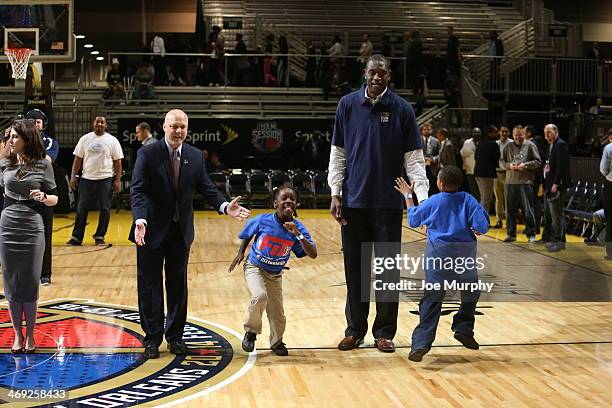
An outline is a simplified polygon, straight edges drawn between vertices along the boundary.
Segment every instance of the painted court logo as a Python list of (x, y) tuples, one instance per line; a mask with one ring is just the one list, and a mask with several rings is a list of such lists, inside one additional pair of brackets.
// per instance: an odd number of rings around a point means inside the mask
[(0, 307), (0, 403), (19, 403), (24, 406), (93, 407), (155, 406), (180, 402), (211, 392), (231, 382), (248, 370), (254, 362), (254, 354), (248, 355), (241, 351), (239, 334), (217, 324), (196, 319), (189, 319), (185, 327), (184, 341), (191, 353), (185, 356), (174, 356), (161, 347), (161, 358), (148, 360), (142, 356), (143, 337), (140, 333), (139, 314), (135, 309), (122, 306), (93, 303), (81, 300), (61, 300), (40, 304), (36, 332), (37, 353), (33, 354), (11, 354), (10, 349), (14, 338), (7, 309)]

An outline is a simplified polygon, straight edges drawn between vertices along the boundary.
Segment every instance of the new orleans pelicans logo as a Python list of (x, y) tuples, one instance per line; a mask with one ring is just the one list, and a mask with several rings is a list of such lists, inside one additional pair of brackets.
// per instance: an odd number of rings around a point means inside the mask
[(184, 341), (192, 352), (187, 356), (176, 356), (163, 351), (160, 359), (147, 360), (142, 356), (143, 338), (140, 332), (138, 312), (131, 308), (73, 300), (62, 300), (40, 304), (36, 332), (37, 353), (33, 354), (10, 354), (13, 334), (6, 308), (0, 308), (0, 403), (14, 403), (22, 406), (93, 407), (153, 406), (184, 401), (222, 387), (247, 371), (255, 360), (254, 354), (248, 355), (241, 351), (239, 334), (216, 324), (190, 318), (185, 327)]

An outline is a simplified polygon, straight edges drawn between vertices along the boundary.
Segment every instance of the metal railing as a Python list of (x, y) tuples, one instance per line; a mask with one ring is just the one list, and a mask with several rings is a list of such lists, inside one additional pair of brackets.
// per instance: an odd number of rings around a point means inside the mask
[[(332, 84), (336, 81), (349, 82), (362, 75), (363, 66), (357, 61), (361, 56), (355, 55), (349, 55), (335, 56), (319, 54), (292, 53), (286, 54), (250, 53), (242, 54), (226, 53), (220, 58), (213, 58), (211, 54), (206, 53), (164, 53), (164, 66), (171, 67), (176, 58), (197, 59), (199, 64), (204, 65), (204, 71), (209, 72), (214, 79), (207, 82), (223, 86), (227, 86), (232, 84), (241, 59), (249, 58), (249, 74), (258, 74), (257, 70), (263, 70), (266, 64), (277, 64), (279, 59), (286, 57), (289, 62), (283, 78), (275, 78), (274, 84), (249, 84), (253, 86), (261, 85), (284, 86), (291, 83), (291, 77), (300, 81), (309, 81), (309, 75), (315, 74), (314, 83), (304, 85), (312, 87), (323, 87), (327, 84), (321, 82), (329, 80)], [(406, 57), (388, 57), (392, 66), (392, 80), (397, 88), (406, 88), (406, 77), (405, 73), (408, 67)], [(160, 55), (151, 53), (123, 52), (109, 52), (107, 58), (110, 62), (114, 57), (126, 57), (129, 65), (136, 65), (136, 63)], [(306, 68), (302, 68), (300, 64), (295, 63), (295, 61), (307, 61)], [(312, 65), (307, 65), (310, 58)], [(254, 78), (258, 81), (264, 78)], [(269, 58), (269, 62), (264, 61)], [(340, 72), (335, 72), (336, 68)]]
[[(535, 44), (535, 32), (533, 19), (529, 19), (516, 25), (515, 27), (502, 33), (499, 38), (503, 42), (504, 48), (504, 56), (509, 58), (504, 60), (506, 65), (505, 69), (508, 73), (519, 68), (525, 62), (524, 58), (534, 56)], [(493, 64), (480, 64), (477, 57), (488, 57), (489, 43), (486, 43), (477, 48), (469, 55), (477, 58), (469, 58), (464, 61), (471, 73), (473, 78), (477, 78), (489, 76), (491, 71), (498, 67)]]
[(608, 85), (608, 65), (596, 60), (568, 58), (507, 57), (492, 57), (476, 55), (465, 55), (464, 64), (469, 70), (470, 77), (479, 84), (485, 93), (545, 95), (574, 95), (578, 94), (599, 95), (609, 92)]

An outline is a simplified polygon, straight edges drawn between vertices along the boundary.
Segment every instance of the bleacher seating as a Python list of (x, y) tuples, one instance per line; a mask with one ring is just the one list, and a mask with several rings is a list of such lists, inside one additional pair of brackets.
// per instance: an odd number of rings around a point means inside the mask
[[(330, 190), (327, 184), (327, 171), (310, 170), (306, 171), (282, 170), (252, 170), (244, 171), (240, 169), (235, 169), (232, 174), (226, 175), (222, 173), (211, 173), (210, 177), (227, 199), (233, 198), (239, 195), (242, 197), (241, 204), (249, 208), (272, 208), (274, 189), (281, 186), (288, 185), (292, 186), (299, 192), (300, 206), (310, 208), (325, 208), (329, 207)], [(202, 197), (196, 196), (196, 209), (206, 208), (197, 204), (203, 202)]]
[(602, 208), (602, 200), (603, 184), (596, 182), (591, 183), (578, 181), (572, 188), (568, 189), (564, 211), (568, 233), (577, 235), (583, 237), (589, 236), (595, 223), (594, 214), (596, 211)]
[[(524, 19), (518, 10), (511, 7), (490, 6), (485, 2), (452, 2), (382, 1), (374, 2), (363, 0), (354, 0), (348, 8), (345, 1), (331, 0), (314, 0), (306, 3), (299, 0), (288, 0), (281, 2), (266, 0), (243, 0), (243, 15), (256, 15), (270, 32), (277, 31), (277, 35), (289, 34), (290, 46), (292, 38), (299, 38), (302, 45), (309, 40), (316, 44), (323, 42), (329, 43), (335, 34), (343, 34), (343, 40), (348, 40), (348, 52), (355, 54), (359, 50), (362, 34), (368, 33), (376, 49), (379, 45), (382, 35), (386, 33), (401, 33), (411, 30), (419, 30), (424, 43), (425, 52), (444, 52), (446, 44), (446, 26), (453, 25), (461, 41), (463, 51), (469, 51), (482, 44), (481, 34), (486, 38), (489, 30), (503, 31), (515, 25)], [(217, 12), (224, 13), (223, 1), (215, 1), (216, 8), (206, 9), (206, 15), (213, 15)], [(228, 1), (228, 5), (236, 12), (235, 1)]]

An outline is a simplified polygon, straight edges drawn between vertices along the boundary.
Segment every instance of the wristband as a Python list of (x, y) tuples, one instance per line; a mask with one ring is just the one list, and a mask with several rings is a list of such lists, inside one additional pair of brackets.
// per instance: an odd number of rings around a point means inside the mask
[(297, 236), (297, 239), (301, 241), (302, 240), (305, 238), (303, 234), (301, 234)]
[(404, 198), (407, 200), (411, 200), (413, 199), (412, 194), (404, 194)]

